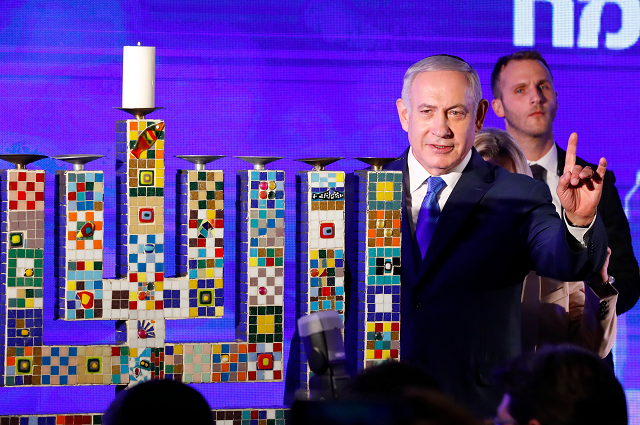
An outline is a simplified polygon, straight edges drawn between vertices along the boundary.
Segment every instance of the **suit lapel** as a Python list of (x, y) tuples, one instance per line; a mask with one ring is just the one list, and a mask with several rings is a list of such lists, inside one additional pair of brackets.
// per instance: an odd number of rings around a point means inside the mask
[(566, 151), (561, 148), (560, 148), (556, 143), (555, 146), (557, 150), (557, 174), (558, 176), (562, 176), (564, 172), (564, 166), (566, 158)]
[[(494, 176), (487, 164), (474, 149), (471, 159), (454, 188), (442, 211), (426, 254), (420, 267), (417, 277), (417, 282), (434, 265), (445, 248), (457, 235), (458, 231), (474, 208), (493, 184)], [(455, 239), (460, 240), (463, 236), (459, 236)]]

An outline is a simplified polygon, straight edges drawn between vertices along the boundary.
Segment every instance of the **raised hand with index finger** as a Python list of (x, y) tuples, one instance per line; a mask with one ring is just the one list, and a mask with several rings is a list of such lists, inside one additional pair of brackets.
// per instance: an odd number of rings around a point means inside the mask
[(593, 220), (596, 214), (598, 204), (600, 200), (607, 163), (604, 157), (600, 159), (598, 167), (595, 172), (588, 166), (584, 168), (576, 164), (577, 137), (577, 133), (572, 133), (569, 139), (567, 150), (563, 175), (560, 177), (557, 189), (557, 193), (566, 216), (570, 223), (577, 226), (588, 226)]

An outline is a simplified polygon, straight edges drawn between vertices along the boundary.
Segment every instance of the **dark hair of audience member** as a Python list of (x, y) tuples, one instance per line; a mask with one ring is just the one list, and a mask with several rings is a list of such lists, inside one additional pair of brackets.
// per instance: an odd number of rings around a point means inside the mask
[(168, 380), (152, 380), (138, 384), (131, 388), (120, 392), (104, 414), (102, 424), (107, 425), (174, 425), (179, 424), (202, 425), (213, 425), (213, 418), (211, 410), (206, 400), (198, 391), (180, 382)]
[(442, 393), (441, 386), (419, 365), (388, 360), (380, 364), (363, 370), (353, 379), (342, 393), (340, 399), (372, 403), (377, 407), (385, 405), (390, 409), (396, 409), (398, 416), (395, 420), (403, 419), (407, 425), (480, 425), (479, 421), (475, 418), (464, 408)]
[(491, 87), (494, 98), (497, 99), (501, 98), (501, 94), (499, 84), (500, 74), (510, 61), (532, 60), (536, 60), (542, 63), (549, 72), (549, 75), (553, 78), (549, 65), (538, 51), (534, 50), (525, 50), (523, 51), (519, 51), (499, 58), (495, 65), (491, 75)]
[(608, 365), (596, 355), (579, 347), (567, 344), (554, 347), (545, 347), (534, 353), (523, 355), (516, 359), (507, 367), (496, 373), (499, 382), (503, 384), (510, 399), (507, 410), (517, 423), (527, 425), (531, 419), (537, 419), (541, 425), (625, 425), (628, 421), (625, 395), (621, 385)]
[(417, 365), (402, 362), (392, 361), (386, 361), (378, 365), (363, 370), (354, 378), (350, 382), (342, 394), (342, 398), (350, 398), (348, 399), (371, 397), (390, 395), (400, 395), (407, 389), (418, 389), (441, 390), (440, 385), (423, 369)]

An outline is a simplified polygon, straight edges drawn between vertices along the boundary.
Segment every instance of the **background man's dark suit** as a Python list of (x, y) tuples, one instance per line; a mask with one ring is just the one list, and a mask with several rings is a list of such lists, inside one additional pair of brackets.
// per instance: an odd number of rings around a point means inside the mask
[[(601, 218), (605, 226), (608, 239), (608, 245), (612, 251), (608, 269), (608, 273), (616, 279), (614, 286), (619, 292), (616, 311), (619, 315), (633, 308), (640, 296), (640, 273), (637, 260), (634, 256), (629, 225), (621, 203), (619, 194), (615, 185), (615, 177), (612, 171), (607, 170), (605, 176), (601, 198), (598, 208), (598, 214)], [(558, 176), (562, 176), (566, 155), (566, 151), (562, 149), (556, 144), (558, 155), (558, 167), (557, 172)], [(598, 168), (593, 164), (589, 163), (578, 157), (575, 162), (583, 167), (589, 165), (594, 169)]]
[[(528, 177), (511, 173), (487, 163), (473, 150), (471, 159), (443, 209), (424, 261), (416, 266), (412, 253), (416, 249), (405, 208), (403, 208), (402, 230), (401, 358), (420, 363), (443, 385), (447, 392), (479, 414), (490, 417), (503, 395), (489, 384), (491, 371), (495, 365), (520, 353), (520, 305), (523, 279), (531, 269), (564, 280), (582, 279), (598, 270), (604, 261), (607, 247), (604, 227), (598, 218), (595, 224), (591, 241), (586, 249), (580, 248), (567, 232), (564, 223), (558, 218), (547, 186)], [(387, 169), (404, 171), (406, 191), (408, 177), (407, 150), (402, 159), (388, 165)]]

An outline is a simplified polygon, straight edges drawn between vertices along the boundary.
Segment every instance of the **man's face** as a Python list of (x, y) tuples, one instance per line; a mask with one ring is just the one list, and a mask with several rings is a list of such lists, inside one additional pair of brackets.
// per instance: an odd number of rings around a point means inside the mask
[(508, 63), (501, 72), (498, 83), (501, 93), (501, 99), (493, 99), (492, 106), (497, 116), (505, 119), (507, 131), (517, 139), (521, 137), (546, 138), (553, 138), (552, 126), (556, 115), (557, 107), (557, 94), (554, 89), (552, 77), (546, 67), (540, 62), (536, 60), (515, 60)]
[(416, 159), (429, 173), (436, 176), (446, 174), (462, 161), (473, 145), (476, 132), (481, 130), (488, 105), (484, 99), (480, 104), (477, 113), (473, 109), (473, 99), (468, 89), (468, 81), (462, 73), (455, 71), (431, 71), (419, 73), (414, 79), (410, 89), (409, 106), (398, 98), (397, 107), (402, 127), (408, 134), (409, 141)]

